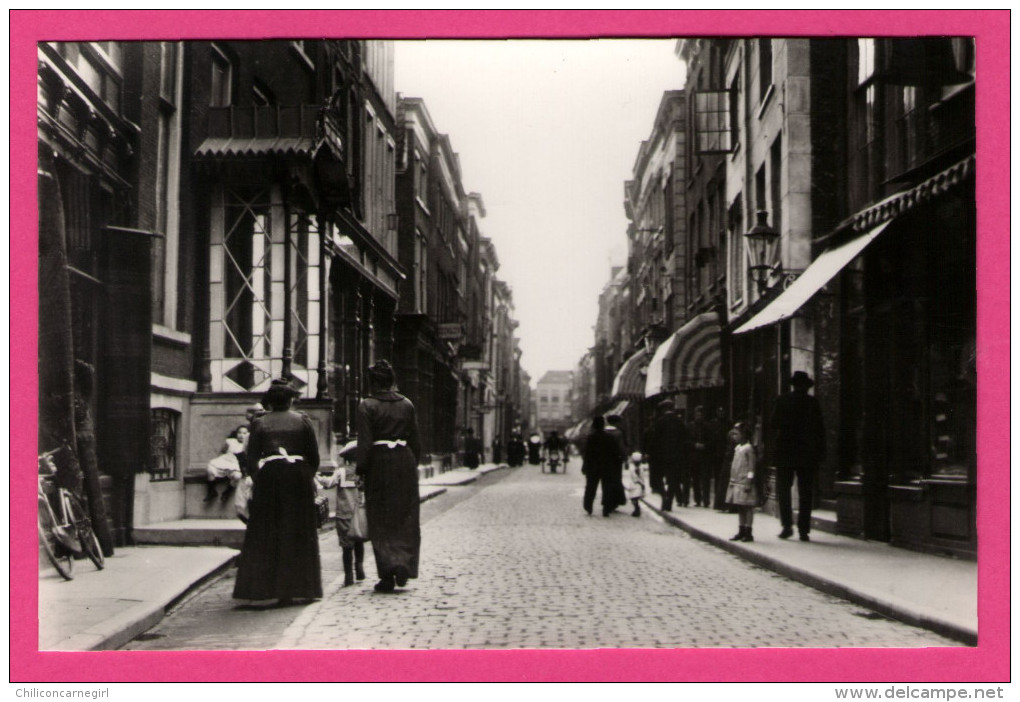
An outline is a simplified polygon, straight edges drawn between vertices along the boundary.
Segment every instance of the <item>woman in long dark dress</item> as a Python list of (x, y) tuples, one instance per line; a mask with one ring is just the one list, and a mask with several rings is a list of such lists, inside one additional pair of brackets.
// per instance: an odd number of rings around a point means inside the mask
[(357, 474), (364, 479), (369, 535), (380, 580), (375, 586), (377, 592), (392, 592), (396, 586), (405, 586), (409, 578), (417, 578), (420, 552), (420, 506), (417, 468), (420, 456), (420, 445), (415, 409), (412, 402), (395, 390), (395, 375), (388, 361), (380, 360), (368, 370), (373, 392), (359, 403), (357, 411)]
[(297, 391), (284, 380), (275, 380), (263, 399), (269, 411), (252, 422), (247, 455), (254, 477), (253, 497), (233, 595), (237, 599), (262, 602), (275, 599), (282, 603), (296, 599), (322, 598), (322, 587), (315, 503), (314, 477), (319, 465), (318, 445), (311, 419), (291, 409)]

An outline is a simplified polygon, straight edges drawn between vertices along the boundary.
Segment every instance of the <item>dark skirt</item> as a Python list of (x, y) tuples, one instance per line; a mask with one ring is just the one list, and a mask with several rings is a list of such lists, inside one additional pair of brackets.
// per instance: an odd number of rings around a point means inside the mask
[(253, 497), (243, 546), (240, 556), (233, 596), (238, 599), (255, 600), (298, 598), (322, 598), (322, 587), (315, 502), (315, 489), (307, 468), (301, 461), (293, 463), (275, 459), (265, 464), (255, 476)]
[(413, 453), (404, 446), (392, 449), (375, 445), (371, 451), (365, 483), (365, 492), (369, 531), (379, 578), (387, 578), (403, 568), (409, 578), (417, 578), (421, 537), (420, 530), (420, 505), (417, 466)]

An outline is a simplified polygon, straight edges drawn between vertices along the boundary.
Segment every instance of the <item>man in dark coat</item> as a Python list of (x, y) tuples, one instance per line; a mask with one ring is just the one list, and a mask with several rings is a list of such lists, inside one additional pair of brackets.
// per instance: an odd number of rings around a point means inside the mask
[(794, 478), (798, 481), (799, 504), (797, 525), (801, 541), (809, 541), (815, 479), (818, 467), (825, 454), (825, 442), (824, 427), (820, 406), (817, 399), (806, 392), (814, 383), (804, 371), (796, 371), (791, 378), (792, 391), (777, 398), (771, 421), (771, 436), (773, 443), (773, 455), (777, 471), (777, 488), (782, 530), (778, 537), (785, 539), (793, 535), (792, 501), (791, 492)]
[(617, 440), (605, 431), (605, 420), (601, 415), (592, 419), (591, 431), (584, 447), (582, 471), (586, 479), (583, 506), (586, 512), (591, 516), (598, 485), (602, 484), (602, 496), (603, 516), (608, 517), (618, 505), (618, 497), (615, 487), (616, 474), (619, 470), (625, 457)]
[(649, 457), (650, 461), (650, 471), (659, 474), (663, 482), (662, 511), (667, 512), (671, 511), (674, 499), (687, 503), (682, 499), (685, 488), (683, 477), (683, 467), (689, 460), (690, 441), (687, 428), (675, 411), (672, 400), (663, 400), (658, 407), (660, 414), (653, 425)]

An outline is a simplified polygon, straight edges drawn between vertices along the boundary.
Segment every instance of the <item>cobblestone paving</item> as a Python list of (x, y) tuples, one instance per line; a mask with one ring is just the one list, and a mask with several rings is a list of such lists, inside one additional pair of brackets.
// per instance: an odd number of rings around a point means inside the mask
[(957, 643), (927, 631), (889, 620), (745, 562), (690, 537), (646, 513), (640, 520), (619, 512), (608, 518), (587, 516), (581, 509), (582, 481), (575, 463), (569, 475), (542, 475), (537, 467), (525, 466), (429, 521), (423, 528), (421, 577), (391, 595), (373, 593), (371, 555), (365, 558), (370, 579), (355, 587), (340, 588), (342, 577), (327, 584), (324, 600), (302, 609), (277, 643), (276, 648), (376, 649), (754, 647), (900, 647), (953, 646)]

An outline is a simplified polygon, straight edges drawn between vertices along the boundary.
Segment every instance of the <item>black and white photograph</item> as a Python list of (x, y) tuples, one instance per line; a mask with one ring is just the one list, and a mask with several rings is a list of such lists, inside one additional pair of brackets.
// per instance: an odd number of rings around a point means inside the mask
[(978, 646), (978, 200), (976, 194), (976, 52), (974, 36), (693, 36), (473, 39), (349, 38), (339, 25), (320, 29), (325, 38), (188, 38), (38, 42), (38, 651), (486, 650), (971, 648)]

